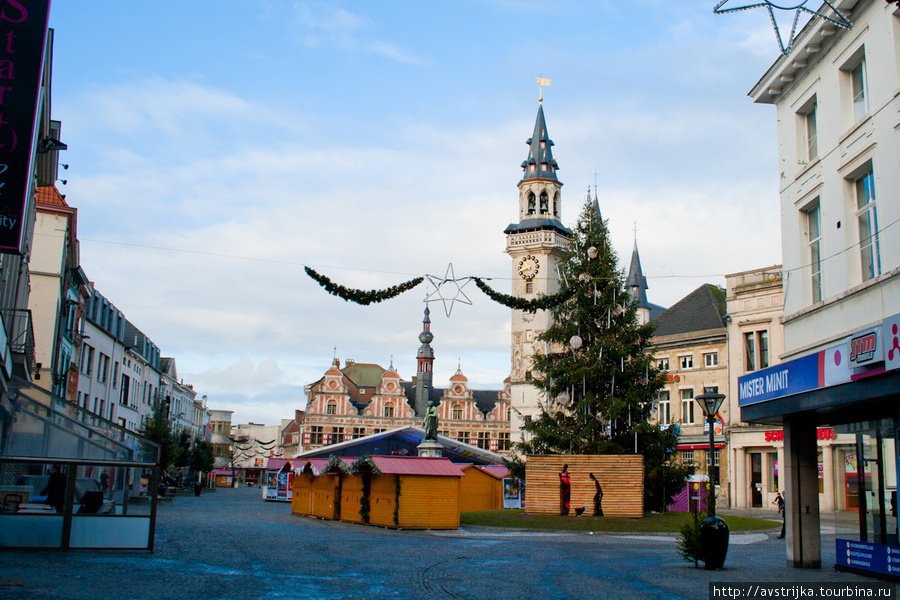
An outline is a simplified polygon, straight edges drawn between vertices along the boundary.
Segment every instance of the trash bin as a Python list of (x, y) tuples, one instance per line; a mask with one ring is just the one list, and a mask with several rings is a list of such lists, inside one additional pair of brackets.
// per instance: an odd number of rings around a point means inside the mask
[(724, 520), (718, 517), (710, 517), (702, 521), (700, 528), (700, 537), (699, 539), (701, 556), (705, 564), (705, 568), (710, 570), (722, 568), (727, 554), (729, 538), (729, 530)]
[(199, 496), (201, 494), (202, 488), (202, 484), (198, 481), (194, 483), (194, 492), (195, 496)]

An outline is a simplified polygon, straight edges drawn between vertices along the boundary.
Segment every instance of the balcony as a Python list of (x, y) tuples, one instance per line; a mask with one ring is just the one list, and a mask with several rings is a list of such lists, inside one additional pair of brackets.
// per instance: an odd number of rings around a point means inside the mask
[(8, 343), (13, 362), (13, 373), (31, 382), (35, 369), (35, 342), (31, 310), (21, 309), (0, 309), (0, 314), (8, 339)]

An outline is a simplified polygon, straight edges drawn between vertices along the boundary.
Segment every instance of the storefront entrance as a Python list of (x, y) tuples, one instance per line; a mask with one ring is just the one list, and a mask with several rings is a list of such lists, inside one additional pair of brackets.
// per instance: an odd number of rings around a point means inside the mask
[(762, 494), (762, 453), (750, 453), (751, 469), (751, 490), (750, 495), (752, 507), (763, 507)]

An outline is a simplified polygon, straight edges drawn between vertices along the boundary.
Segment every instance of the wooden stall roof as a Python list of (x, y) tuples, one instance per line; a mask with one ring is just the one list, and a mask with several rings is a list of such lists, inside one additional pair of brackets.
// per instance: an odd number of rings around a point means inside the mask
[(483, 470), (493, 475), (498, 478), (508, 477), (510, 473), (509, 469), (503, 465), (486, 465), (479, 467)]
[(307, 461), (307, 459), (293, 459), (273, 458), (269, 458), (266, 465), (267, 470), (274, 471), (280, 471), (286, 463), (290, 463), (293, 470), (297, 471), (301, 469)]
[[(466, 465), (460, 465), (456, 464), (465, 475), (467, 471), (473, 470), (473, 468), (483, 472), (492, 478), (497, 479), (502, 479), (503, 475), (498, 475), (497, 470), (490, 469), (486, 466), (470, 464)], [(503, 470), (508, 474), (508, 470), (503, 467)]]
[(463, 477), (462, 471), (447, 458), (439, 457), (406, 457), (384, 456), (371, 456), (371, 462), (384, 474)]

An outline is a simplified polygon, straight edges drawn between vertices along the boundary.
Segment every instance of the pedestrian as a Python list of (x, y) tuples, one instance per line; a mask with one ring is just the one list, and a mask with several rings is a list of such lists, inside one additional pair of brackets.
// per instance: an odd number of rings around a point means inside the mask
[(46, 496), (45, 503), (53, 507), (57, 513), (62, 513), (64, 509), (66, 489), (67, 485), (66, 476), (61, 473), (61, 469), (59, 465), (53, 465), (48, 481), (47, 486), (41, 491), (41, 495)]
[(106, 498), (106, 495), (109, 483), (109, 476), (105, 471), (100, 474), (100, 485), (101, 491)]
[(777, 508), (782, 517), (782, 526), (780, 534), (776, 537), (781, 538), (785, 538), (785, 501), (780, 493), (776, 493), (776, 497), (772, 504), (777, 504)]

